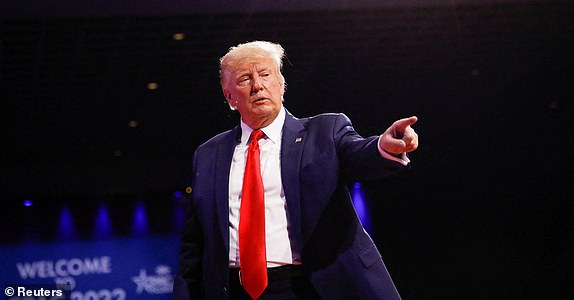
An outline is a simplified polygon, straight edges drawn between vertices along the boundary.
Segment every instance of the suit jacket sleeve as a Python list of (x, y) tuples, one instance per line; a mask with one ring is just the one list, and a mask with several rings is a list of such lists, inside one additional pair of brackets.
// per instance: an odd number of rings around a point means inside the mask
[(341, 163), (341, 173), (346, 181), (352, 180), (356, 181), (377, 179), (393, 173), (397, 171), (405, 169), (403, 165), (395, 161), (383, 157), (380, 153), (378, 147), (378, 136), (373, 136), (364, 138), (355, 131), (349, 118), (343, 114), (339, 114), (335, 121), (334, 128), (333, 137), (335, 141), (338, 155)]

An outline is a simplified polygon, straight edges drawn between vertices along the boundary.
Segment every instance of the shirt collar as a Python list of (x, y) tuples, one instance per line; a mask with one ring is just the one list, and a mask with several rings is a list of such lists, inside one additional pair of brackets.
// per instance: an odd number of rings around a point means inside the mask
[[(261, 129), (267, 138), (274, 143), (278, 143), (280, 141), (281, 137), (282, 128), (285, 121), (285, 117), (286, 115), (285, 111), (282, 106), (277, 116), (272, 122), (272, 123), (265, 127)], [(240, 124), (242, 129), (241, 144), (243, 145), (247, 145), (251, 134), (254, 129), (251, 128), (241, 120)]]

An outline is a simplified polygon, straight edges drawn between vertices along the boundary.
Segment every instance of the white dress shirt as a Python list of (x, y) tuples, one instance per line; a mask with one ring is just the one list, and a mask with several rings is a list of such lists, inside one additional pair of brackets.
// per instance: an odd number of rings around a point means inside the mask
[[(270, 125), (261, 129), (265, 135), (259, 142), (260, 150), (261, 171), (264, 189), (265, 213), (265, 223), (267, 266), (272, 267), (288, 264), (295, 264), (300, 263), (299, 255), (293, 252), (289, 238), (286, 201), (281, 178), (280, 154), (282, 130), (285, 119), (285, 112), (282, 107), (278, 116)], [(238, 236), (240, 213), (241, 193), (246, 162), (249, 138), (253, 129), (241, 121), (242, 134), (240, 143), (235, 148), (230, 170), (229, 191), (229, 238), (230, 244), (229, 259), (230, 267), (240, 267)]]

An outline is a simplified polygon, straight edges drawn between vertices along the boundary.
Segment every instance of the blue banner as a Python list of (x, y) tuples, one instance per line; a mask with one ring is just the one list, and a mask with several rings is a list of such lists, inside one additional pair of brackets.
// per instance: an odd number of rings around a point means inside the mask
[(6, 247), (0, 248), (0, 264), (2, 268), (0, 279), (2, 286), (9, 284), (69, 284), (71, 288), (71, 300), (89, 300), (160, 299), (171, 299), (172, 286), (179, 253), (179, 236), (162, 236), (156, 237), (135, 239), (131, 238), (96, 241), (81, 241)]

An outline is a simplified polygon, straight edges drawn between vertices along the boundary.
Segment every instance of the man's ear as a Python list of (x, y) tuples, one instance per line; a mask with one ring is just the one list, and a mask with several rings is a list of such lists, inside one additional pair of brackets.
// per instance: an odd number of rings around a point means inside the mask
[(227, 89), (222, 87), (222, 91), (225, 98), (226, 98), (227, 102), (231, 104), (231, 93), (229, 93)]
[(223, 88), (222, 89), (223, 93), (231, 110), (235, 110), (237, 109), (236, 106), (237, 102), (232, 99), (231, 93), (229, 93), (227, 89)]
[(286, 88), (286, 86), (285, 79), (281, 73), (280, 77), (281, 76), (280, 80), (281, 90), (281, 95), (283, 98)]

